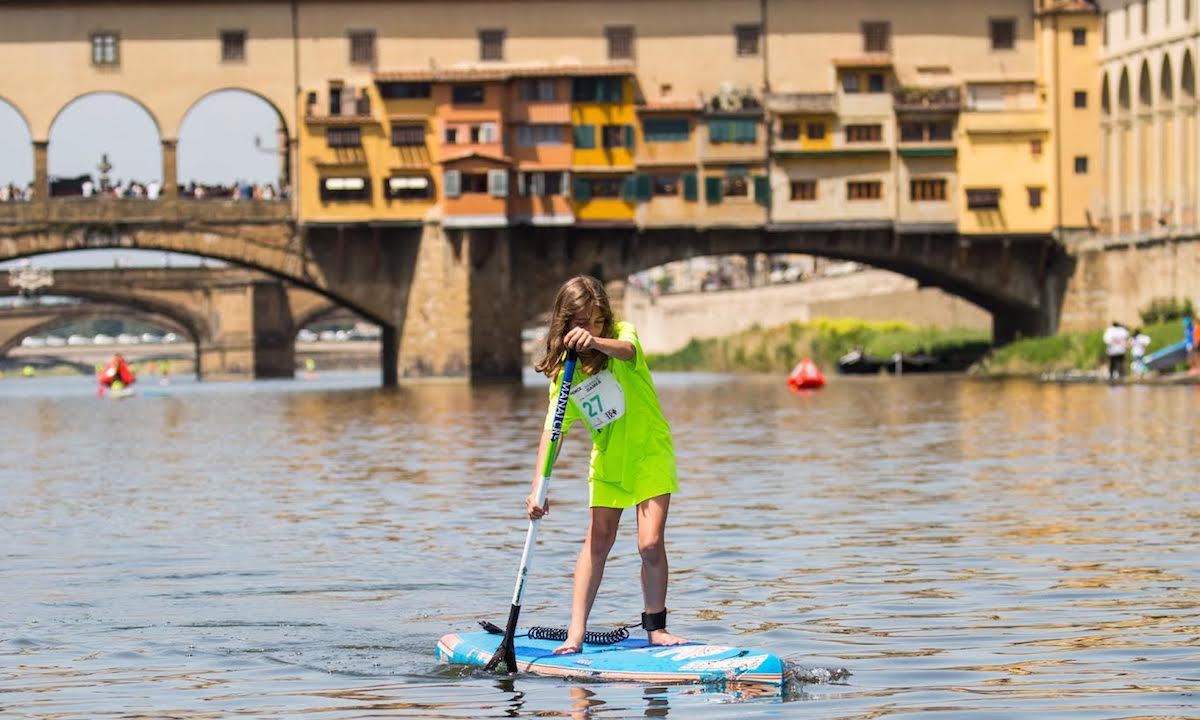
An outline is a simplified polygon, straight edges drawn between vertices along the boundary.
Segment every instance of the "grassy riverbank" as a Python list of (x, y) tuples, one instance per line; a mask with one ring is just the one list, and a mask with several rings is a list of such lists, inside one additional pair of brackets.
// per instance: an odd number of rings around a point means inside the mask
[(825, 371), (835, 368), (837, 358), (856, 348), (862, 348), (869, 356), (890, 357), (896, 352), (940, 355), (977, 348), (989, 342), (989, 333), (981, 330), (920, 328), (901, 322), (873, 322), (854, 319), (819, 319), (805, 323), (794, 323), (768, 328), (755, 327), (729, 337), (693, 340), (676, 352), (649, 356), (649, 362), (655, 370), (681, 371), (752, 372), (789, 372), (801, 358), (810, 357)]
[[(1048, 337), (1023, 339), (997, 349), (972, 370), (975, 374), (993, 376), (1023, 376), (1077, 370), (1089, 370), (1105, 367), (1107, 363), (1102, 330), (1081, 332), (1067, 332)], [(1182, 324), (1178, 319), (1146, 325), (1142, 330), (1153, 340), (1148, 351), (1152, 352), (1182, 340)]]

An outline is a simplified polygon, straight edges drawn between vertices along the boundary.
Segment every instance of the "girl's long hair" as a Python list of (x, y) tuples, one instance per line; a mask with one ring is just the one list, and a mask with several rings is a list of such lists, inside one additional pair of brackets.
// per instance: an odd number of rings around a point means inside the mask
[[(613, 338), (615, 331), (615, 321), (609, 298), (601, 282), (594, 277), (582, 275), (573, 278), (564, 283), (557, 292), (545, 341), (544, 354), (534, 369), (554, 379), (565, 362), (564, 336), (572, 327), (572, 320), (577, 316), (585, 313), (589, 316), (598, 309), (602, 318), (602, 337)], [(608, 367), (608, 356), (596, 349), (579, 353), (578, 363), (590, 376)]]

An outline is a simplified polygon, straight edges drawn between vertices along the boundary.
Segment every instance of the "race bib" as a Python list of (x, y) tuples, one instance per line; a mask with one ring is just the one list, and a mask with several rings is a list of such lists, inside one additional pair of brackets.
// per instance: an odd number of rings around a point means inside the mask
[(604, 370), (588, 379), (571, 390), (571, 395), (585, 420), (594, 432), (622, 417), (625, 413), (625, 400), (623, 391), (619, 383), (610, 371)]

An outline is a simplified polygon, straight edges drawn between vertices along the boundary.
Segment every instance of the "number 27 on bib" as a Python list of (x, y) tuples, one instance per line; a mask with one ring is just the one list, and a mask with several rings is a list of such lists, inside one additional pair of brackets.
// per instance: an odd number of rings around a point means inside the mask
[(623, 416), (625, 412), (625, 400), (623, 391), (619, 383), (610, 371), (604, 370), (572, 389), (571, 395), (586, 421), (593, 431), (597, 431)]

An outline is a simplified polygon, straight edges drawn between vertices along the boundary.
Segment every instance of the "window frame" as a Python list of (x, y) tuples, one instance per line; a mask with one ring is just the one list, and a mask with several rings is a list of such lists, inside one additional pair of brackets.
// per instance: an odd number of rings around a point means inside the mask
[(1041, 186), (1026, 186), (1028, 205), (1032, 209), (1041, 209), (1044, 205), (1044, 194), (1045, 188)]
[(975, 211), (990, 211), (999, 210), (1002, 197), (1002, 190), (998, 187), (983, 187), (981, 188), (966, 188), (967, 209)]
[(377, 59), (377, 35), (375, 30), (357, 29), (359, 30), (347, 30), (347, 37), (350, 65), (363, 65), (374, 66)]
[[(451, 106), (482, 105), (486, 103), (487, 92), (484, 83), (453, 83), (451, 86)], [(475, 89), (478, 88), (478, 100), (473, 99), (475, 93), (471, 93), (471, 99), (464, 97), (460, 97), (460, 90), (471, 89)]]
[(1087, 90), (1073, 90), (1073, 107), (1076, 109), (1087, 109)]
[[(828, 135), (828, 128), (826, 123), (813, 121), (805, 123), (804, 132), (807, 139), (814, 141), (822, 141), (826, 139)], [(820, 132), (816, 133), (812, 132), (813, 128), (819, 128)]]
[(1072, 45), (1075, 47), (1087, 47), (1087, 28), (1083, 27), (1074, 27), (1072, 30)]
[[(367, 176), (338, 176), (334, 177), (322, 177), (319, 184), (318, 195), (322, 203), (339, 202), (369, 202), (371, 198), (371, 178)], [(343, 191), (328, 188), (329, 180), (358, 180), (362, 181), (362, 187), (353, 190)]]
[(651, 197), (679, 197), (682, 189), (682, 173), (656, 173), (651, 175)]
[(818, 184), (816, 178), (810, 178), (806, 179), (789, 179), (789, 200), (796, 202), (809, 202), (818, 200)]
[(867, 202), (876, 201), (880, 201), (883, 199), (882, 190), (882, 181), (878, 180), (846, 180), (846, 196), (848, 201), (863, 201)]
[[(90, 32), (89, 37), (91, 64), (94, 67), (108, 68), (120, 66), (120, 33), (116, 31), (102, 30)], [(111, 38), (111, 59), (106, 59), (99, 56), (98, 49), (102, 48), (96, 42), (105, 38)]]
[(733, 31), (735, 42), (735, 57), (741, 58), (746, 57), (757, 57), (761, 55), (762, 23), (739, 23), (734, 25)]
[(479, 47), (479, 62), (502, 62), (505, 58), (505, 47), (507, 34), (505, 28), (479, 28), (477, 32)]
[[(891, 22), (884, 20), (865, 20), (860, 22), (860, 29), (862, 36), (864, 53), (888, 53), (892, 52), (891, 37)], [(881, 48), (871, 46), (878, 45), (871, 40), (878, 40), (881, 35), (883, 40)]]
[[(411, 123), (404, 123), (391, 125), (390, 142), (393, 147), (424, 147), (426, 144), (426, 128), (423, 124)], [(413, 135), (404, 142), (398, 142), (397, 139), (405, 139), (405, 133), (410, 133)], [(416, 141), (417, 133), (419, 133), (419, 141)]]
[(326, 146), (331, 149), (351, 149), (362, 148), (362, 137), (361, 128), (357, 126), (348, 126), (344, 127), (326, 127), (325, 138)]
[[(436, 195), (432, 177), (427, 174), (416, 174), (412, 175), (398, 174), (391, 174), (385, 180), (383, 189), (385, 199), (390, 200), (426, 200), (433, 199)], [(392, 189), (392, 179), (419, 179), (427, 181), (423, 193), (405, 194)]]
[[(221, 46), (221, 63), (245, 63), (247, 60), (247, 54), (246, 49), (248, 34), (245, 29), (224, 29), (219, 31), (219, 35)], [(236, 44), (230, 42), (236, 38), (237, 41), (236, 46), (239, 51), (235, 54), (231, 54), (227, 51)]]
[[(845, 143), (879, 143), (883, 141), (882, 124), (874, 123), (853, 123), (844, 125)], [(861, 131), (865, 131), (865, 137), (857, 137)]]
[[(636, 60), (636, 51), (635, 47), (636, 39), (635, 27), (626, 23), (625, 25), (611, 25), (604, 28), (607, 45), (607, 60)], [(623, 42), (625, 46), (625, 53), (615, 52), (620, 49)]]
[[(688, 118), (642, 118), (642, 135), (644, 143), (677, 143), (690, 141), (692, 125)], [(682, 134), (678, 132), (680, 123), (682, 126)], [(668, 124), (672, 125), (670, 129), (665, 128)]]
[[(382, 100), (391, 100), (429, 99), (432, 95), (432, 83), (426, 82), (382, 82), (384, 83), (377, 83)], [(394, 93), (392, 89), (401, 87), (410, 89), (404, 93)], [(418, 90), (418, 92), (413, 92), (410, 90)], [(387, 92), (383, 88), (388, 88)]]
[(945, 202), (947, 198), (947, 179), (943, 177), (912, 177), (910, 181), (910, 202)]
[(1089, 172), (1089, 156), (1085, 155), (1076, 155), (1073, 159), (1074, 174), (1079, 175), (1087, 175)]
[[(1016, 17), (1010, 16), (1002, 17), (988, 17), (989, 29), (990, 51), (995, 52), (1008, 52), (1016, 50), (1018, 22)], [(1005, 39), (998, 33), (998, 29), (1007, 26), (1009, 33), (1006, 46), (999, 42)]]

